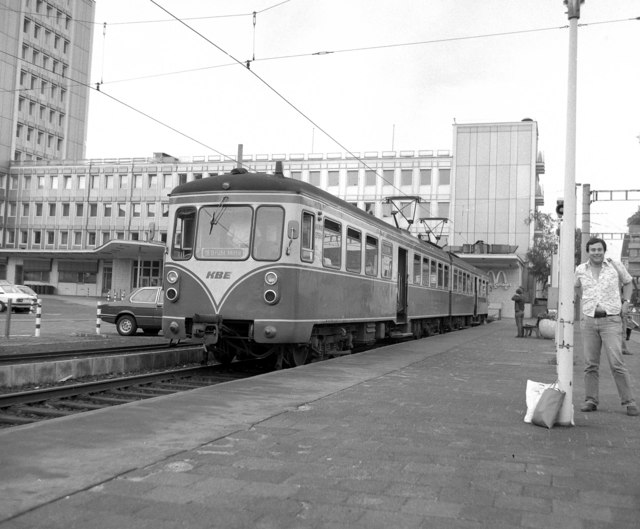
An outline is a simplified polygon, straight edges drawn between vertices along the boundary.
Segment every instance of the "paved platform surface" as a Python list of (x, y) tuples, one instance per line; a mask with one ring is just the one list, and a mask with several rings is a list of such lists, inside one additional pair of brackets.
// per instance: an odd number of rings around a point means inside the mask
[[(556, 377), (554, 344), (551, 340), (514, 338), (515, 324), (504, 321), (217, 386), (0, 432), (0, 529), (115, 528), (495, 528), (638, 528), (640, 524), (640, 418), (626, 416), (606, 365), (601, 373), (601, 403), (598, 413), (575, 413), (575, 426), (546, 429), (524, 423), (526, 379), (551, 383)], [(574, 402), (578, 408), (583, 396), (582, 362), (577, 331)], [(637, 332), (630, 346), (635, 355), (625, 357), (639, 392), (640, 348)]]

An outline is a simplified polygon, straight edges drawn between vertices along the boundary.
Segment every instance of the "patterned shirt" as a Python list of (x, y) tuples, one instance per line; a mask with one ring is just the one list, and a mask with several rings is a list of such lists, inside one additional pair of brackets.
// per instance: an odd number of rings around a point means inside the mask
[[(589, 261), (581, 264), (576, 268), (574, 286), (582, 288), (582, 311), (585, 316), (593, 317), (597, 306), (604, 310), (610, 315), (615, 315), (620, 314), (621, 310), (620, 280), (618, 272), (614, 266), (607, 258), (603, 262), (597, 281), (592, 273), (591, 265)], [(633, 280), (624, 266), (620, 263), (616, 263), (617, 268), (622, 272), (622, 283), (626, 285)]]

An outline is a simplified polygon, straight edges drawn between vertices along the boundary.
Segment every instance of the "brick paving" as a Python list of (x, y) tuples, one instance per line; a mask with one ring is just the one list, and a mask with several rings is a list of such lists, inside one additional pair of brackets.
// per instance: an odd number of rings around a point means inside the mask
[[(640, 525), (640, 418), (625, 416), (606, 362), (601, 369), (601, 405), (596, 413), (575, 412), (575, 426), (546, 429), (524, 423), (526, 379), (551, 382), (556, 378), (554, 344), (547, 339), (514, 339), (515, 324), (505, 321), (272, 374), (229, 384), (228, 398), (247, 415), (233, 415), (230, 402), (198, 389), (200, 399), (209, 395), (216, 420), (200, 413), (189, 416), (183, 439), (173, 437), (170, 443), (147, 443), (135, 461), (87, 480), (77, 480), (76, 486), (1, 518), (0, 529), (199, 528), (489, 528), (637, 529)], [(637, 354), (624, 357), (634, 378), (636, 394), (640, 393), (640, 333), (634, 333), (630, 348)], [(583, 385), (578, 326), (574, 370), (574, 406), (579, 410)], [(167, 422), (186, 412), (187, 397), (180, 397), (167, 413)], [(150, 409), (129, 407), (130, 420)], [(75, 452), (83, 459), (83, 446), (79, 442)], [(34, 427), (32, 434), (48, 431), (43, 427)]]

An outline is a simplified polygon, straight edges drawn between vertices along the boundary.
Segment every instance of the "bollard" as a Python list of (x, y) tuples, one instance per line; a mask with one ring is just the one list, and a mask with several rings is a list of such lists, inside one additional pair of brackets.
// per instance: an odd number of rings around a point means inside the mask
[(10, 335), (11, 318), (12, 310), (12, 300), (8, 298), (7, 309), (7, 316), (5, 330), (5, 338), (9, 339)]
[(96, 334), (100, 336), (101, 317), (101, 304), (99, 301), (97, 304), (97, 308), (96, 327)]
[(38, 298), (36, 302), (37, 306), (36, 310), (35, 331), (35, 337), (40, 337), (41, 319), (42, 300)]
[(108, 290), (107, 295), (107, 302), (110, 302), (111, 290)]

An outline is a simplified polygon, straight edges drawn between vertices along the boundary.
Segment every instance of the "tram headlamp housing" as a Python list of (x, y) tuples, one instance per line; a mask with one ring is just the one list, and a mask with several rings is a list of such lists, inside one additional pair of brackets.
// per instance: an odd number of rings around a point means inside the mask
[(166, 276), (167, 281), (171, 284), (175, 284), (178, 280), (179, 279), (179, 275), (177, 271), (175, 270), (169, 270)]
[(264, 292), (264, 300), (267, 304), (272, 305), (276, 304), (279, 300), (279, 296), (277, 292), (274, 290), (269, 289)]
[(165, 293), (166, 298), (171, 302), (176, 302), (179, 296), (178, 290), (176, 288), (172, 287), (168, 289), (167, 289)]
[(264, 280), (266, 284), (272, 286), (276, 284), (278, 280), (278, 276), (275, 272), (271, 271), (270, 271), (265, 274)]

